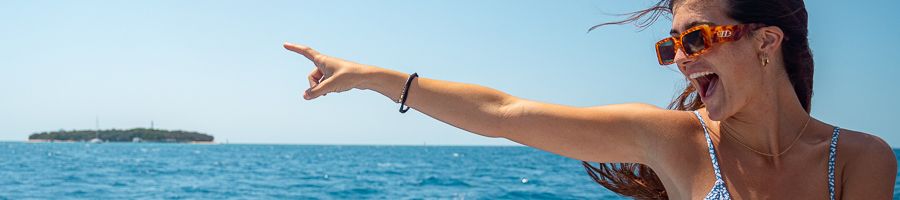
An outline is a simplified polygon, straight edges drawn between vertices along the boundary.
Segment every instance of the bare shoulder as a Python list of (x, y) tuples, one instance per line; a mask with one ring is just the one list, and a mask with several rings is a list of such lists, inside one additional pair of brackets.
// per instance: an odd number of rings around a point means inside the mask
[(845, 129), (841, 129), (840, 134), (838, 148), (838, 155), (842, 157), (847, 164), (852, 165), (859, 163), (875, 164), (896, 166), (897, 160), (892, 148), (882, 139), (880, 137), (867, 133)]
[(655, 135), (665, 138), (681, 138), (686, 134), (690, 134), (700, 130), (702, 131), (699, 121), (693, 113), (693, 111), (670, 110), (661, 108), (650, 104), (633, 103), (631, 104), (618, 104), (621, 108), (630, 110), (629, 114), (630, 121), (641, 121), (644, 126), (639, 127), (645, 131), (655, 133)]
[[(606, 109), (614, 112), (596, 112), (599, 113), (621, 113), (622, 121), (634, 123), (635, 124), (622, 124), (634, 128), (634, 131), (639, 132), (646, 136), (643, 140), (650, 143), (649, 147), (672, 147), (683, 146), (685, 141), (694, 139), (695, 138), (685, 137), (691, 135), (696, 136), (698, 132), (702, 134), (702, 127), (699, 120), (692, 111), (670, 110), (661, 108), (653, 105), (640, 103), (629, 103), (625, 104), (619, 104), (597, 107), (599, 109)], [(665, 146), (667, 144), (681, 144), (683, 145)], [(704, 116), (705, 111), (701, 109), (700, 112)], [(671, 148), (661, 149), (664, 150), (672, 150)]]
[(897, 173), (897, 159), (891, 147), (883, 140), (877, 136), (871, 134), (850, 130), (842, 129), (839, 138), (837, 155), (839, 165), (843, 165), (842, 169), (841, 182), (842, 193), (843, 199), (890, 199), (893, 194), (894, 183)]
[[(697, 156), (693, 155), (694, 152), (704, 152), (706, 145), (703, 139), (703, 130), (700, 121), (692, 111), (668, 110), (650, 105), (632, 105), (640, 108), (632, 110), (639, 110), (633, 117), (643, 118), (639, 121), (646, 121), (642, 129), (653, 137), (646, 138), (649, 144), (648, 147), (652, 148), (652, 152), (656, 152), (653, 159), (658, 163), (648, 163), (652, 165), (674, 162), (682, 163)], [(707, 118), (702, 108), (699, 112), (706, 122), (710, 122)]]

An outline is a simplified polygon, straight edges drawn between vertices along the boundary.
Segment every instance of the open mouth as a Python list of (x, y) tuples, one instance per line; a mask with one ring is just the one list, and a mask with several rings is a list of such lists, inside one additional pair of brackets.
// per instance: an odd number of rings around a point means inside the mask
[(701, 98), (707, 98), (713, 95), (717, 85), (719, 81), (718, 75), (712, 72), (698, 72), (690, 75), (689, 78), (696, 80), (699, 87), (698, 90), (700, 94)]

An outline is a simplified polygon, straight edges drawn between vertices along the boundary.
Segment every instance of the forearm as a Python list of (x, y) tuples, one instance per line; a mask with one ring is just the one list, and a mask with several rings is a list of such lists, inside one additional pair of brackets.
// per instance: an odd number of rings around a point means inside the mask
[[(409, 89), (406, 105), (434, 118), (459, 128), (481, 135), (491, 137), (501, 137), (503, 133), (502, 125), (504, 121), (504, 106), (512, 102), (515, 98), (500, 91), (477, 85), (444, 81), (420, 77), (413, 80)], [(360, 88), (373, 90), (386, 96), (395, 102), (399, 102), (402, 90), (409, 75), (401, 72), (374, 67), (367, 73), (365, 81), (360, 83)]]
[[(636, 139), (643, 138), (644, 130), (665, 119), (671, 119), (675, 115), (654, 111), (659, 109), (628, 109), (636, 106), (607, 106), (595, 108), (580, 108), (522, 100), (499, 91), (481, 86), (430, 79), (425, 77), (412, 80), (407, 99), (406, 104), (411, 107), (434, 118), (462, 129), (488, 137), (500, 137), (574, 158), (592, 161), (619, 161), (640, 162), (645, 155), (643, 145), (637, 145)], [(398, 103), (409, 74), (361, 64), (323, 55), (308, 47), (286, 43), (284, 48), (301, 54), (314, 63), (316, 67), (307, 77), (311, 87), (304, 92), (304, 99), (311, 100), (329, 93), (346, 91), (354, 88), (372, 90), (380, 93)], [(659, 128), (653, 130), (672, 130)]]
[[(406, 104), (417, 110), (439, 120), (470, 132), (489, 137), (501, 137), (523, 144), (573, 158), (595, 161), (622, 161), (646, 163), (644, 146), (637, 141), (644, 127), (632, 119), (632, 113), (659, 109), (639, 104), (628, 104), (586, 108), (581, 108), (523, 100), (493, 89), (471, 84), (458, 83), (417, 77), (411, 84)], [(369, 89), (377, 91), (397, 102), (409, 74), (383, 69), (376, 69), (367, 80), (371, 80)]]

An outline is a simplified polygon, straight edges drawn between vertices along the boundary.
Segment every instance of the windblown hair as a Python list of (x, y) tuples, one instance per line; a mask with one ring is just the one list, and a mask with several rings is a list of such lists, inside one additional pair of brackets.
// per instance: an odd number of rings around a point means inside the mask
[[(809, 113), (811, 109), (811, 105), (814, 65), (808, 41), (807, 14), (804, 2), (800, 0), (723, 0), (727, 5), (726, 15), (742, 23), (760, 23), (770, 26), (777, 26), (784, 32), (785, 36), (782, 42), (782, 56), (786, 73), (802, 106)], [(598, 167), (586, 162), (582, 162), (588, 174), (596, 182), (608, 189), (621, 195), (639, 199), (668, 199), (665, 188), (656, 173), (646, 165), (635, 163), (599, 163)], [(619, 25), (631, 23), (642, 29), (651, 25), (662, 16), (670, 17), (674, 15), (674, 4), (679, 0), (660, 0), (654, 5), (647, 9), (625, 14), (629, 17), (621, 21), (609, 22), (590, 27), (590, 31), (606, 25)], [(687, 84), (686, 88), (670, 102), (667, 109), (690, 111), (705, 107), (698, 97), (697, 91), (691, 84)]]

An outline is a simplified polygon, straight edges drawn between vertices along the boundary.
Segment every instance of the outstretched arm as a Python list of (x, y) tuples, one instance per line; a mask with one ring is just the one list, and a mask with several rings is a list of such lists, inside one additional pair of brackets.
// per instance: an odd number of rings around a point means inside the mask
[[(436, 119), (470, 132), (489, 137), (500, 137), (576, 159), (600, 162), (624, 162), (647, 163), (649, 155), (657, 149), (660, 134), (672, 131), (672, 124), (686, 116), (684, 112), (669, 111), (643, 104), (626, 104), (581, 108), (536, 102), (522, 99), (482, 86), (423, 78), (415, 78), (410, 87), (407, 105)], [(382, 94), (398, 103), (408, 74), (382, 68), (355, 63), (324, 55), (308, 47), (290, 44), (285, 44), (285, 48), (303, 55), (315, 63), (316, 67), (309, 76), (310, 87), (304, 94), (304, 98), (310, 100), (332, 92), (340, 92), (355, 88), (373, 90)]]

